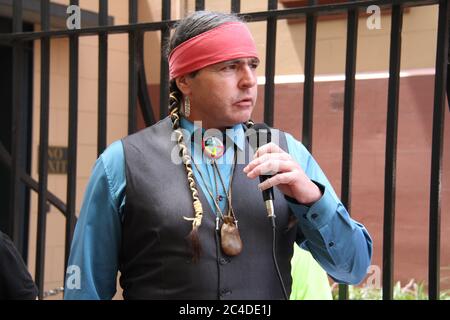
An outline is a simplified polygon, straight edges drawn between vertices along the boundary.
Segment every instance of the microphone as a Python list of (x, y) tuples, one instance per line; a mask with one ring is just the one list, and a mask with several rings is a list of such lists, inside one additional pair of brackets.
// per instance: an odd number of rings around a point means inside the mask
[[(258, 149), (262, 146), (271, 142), (271, 134), (270, 127), (263, 123), (257, 123), (252, 127), (255, 131), (256, 135), (256, 145)], [(269, 218), (275, 218), (273, 201), (274, 197), (273, 187), (271, 187), (262, 191), (263, 198), (266, 206), (267, 213)], [(271, 175), (260, 175), (259, 178), (261, 183), (273, 176)]]
[[(277, 274), (283, 293), (285, 300), (289, 299), (278, 264), (277, 260), (276, 251), (276, 226), (273, 201), (274, 197), (273, 186), (261, 192), (263, 196), (268, 216), (270, 220), (272, 228), (272, 257)], [(264, 145), (271, 142), (271, 134), (270, 127), (263, 123), (257, 123), (251, 128), (255, 130), (256, 138), (256, 147), (259, 148)], [(260, 175), (260, 182), (263, 182), (273, 175)], [(254, 138), (253, 141), (254, 144)]]

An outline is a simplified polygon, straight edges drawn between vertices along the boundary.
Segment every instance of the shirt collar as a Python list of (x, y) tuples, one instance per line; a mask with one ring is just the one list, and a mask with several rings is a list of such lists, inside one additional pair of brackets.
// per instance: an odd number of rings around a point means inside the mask
[[(242, 123), (239, 123), (230, 128), (227, 128), (225, 131), (227, 138), (231, 140), (241, 151), (244, 150), (245, 138), (244, 128)], [(185, 130), (191, 135), (196, 131), (201, 128), (197, 125), (184, 117), (181, 117), (180, 126)], [(203, 127), (202, 132), (206, 131)]]

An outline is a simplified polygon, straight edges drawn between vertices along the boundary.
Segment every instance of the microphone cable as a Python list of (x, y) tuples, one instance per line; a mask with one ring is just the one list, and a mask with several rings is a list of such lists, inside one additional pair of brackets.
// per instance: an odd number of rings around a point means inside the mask
[[(263, 197), (268, 215), (268, 217), (270, 220), (272, 228), (272, 257), (276, 271), (283, 293), (285, 300), (289, 300), (282, 276), (279, 268), (276, 253), (276, 225), (273, 200), (274, 198), (273, 187), (262, 191)], [(252, 128), (256, 131), (257, 143), (257, 149), (261, 146), (263, 141), (266, 143), (271, 143), (271, 134), (270, 127), (263, 123), (256, 123)], [(263, 182), (271, 177), (267, 175), (260, 175), (260, 182)], [(266, 134), (265, 140), (263, 134)]]
[(267, 207), (269, 215), (268, 216), (270, 220), (272, 228), (272, 256), (274, 264), (280, 283), (283, 293), (285, 300), (289, 300), (282, 276), (279, 268), (277, 259), (276, 254), (276, 222), (275, 220), (276, 216), (272, 213), (274, 212), (273, 208), (273, 204), (272, 200), (270, 200), (272, 204), (272, 208), (271, 212)]

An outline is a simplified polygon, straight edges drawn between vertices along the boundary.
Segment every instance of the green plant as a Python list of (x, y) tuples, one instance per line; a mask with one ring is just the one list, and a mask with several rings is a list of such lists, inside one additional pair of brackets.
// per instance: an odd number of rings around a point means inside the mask
[[(399, 280), (396, 284), (393, 289), (393, 294), (394, 300), (427, 300), (428, 296), (426, 288), (423, 282), (417, 283), (412, 278), (403, 288)], [(382, 300), (382, 289), (380, 288), (366, 287), (368, 286), (361, 287), (349, 286), (349, 300)], [(441, 292), (440, 297), (441, 300), (450, 300), (450, 290), (446, 290)], [(338, 286), (337, 284), (333, 284), (332, 288), (333, 296), (335, 300), (339, 299)]]

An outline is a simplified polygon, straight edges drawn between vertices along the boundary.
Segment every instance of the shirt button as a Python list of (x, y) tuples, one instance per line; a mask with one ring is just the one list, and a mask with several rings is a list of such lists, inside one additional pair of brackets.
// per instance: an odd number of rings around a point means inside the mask
[(314, 213), (311, 215), (312, 219), (316, 219), (318, 216), (318, 214), (316, 213)]
[(222, 201), (223, 200), (223, 196), (221, 195), (218, 196), (218, 201)]
[(331, 242), (330, 241), (328, 245), (330, 246), (328, 247), (333, 247), (334, 246), (334, 242), (332, 241)]
[(219, 260), (221, 265), (224, 265), (229, 263), (230, 261), (228, 259), (224, 258), (220, 258), (220, 260)]

